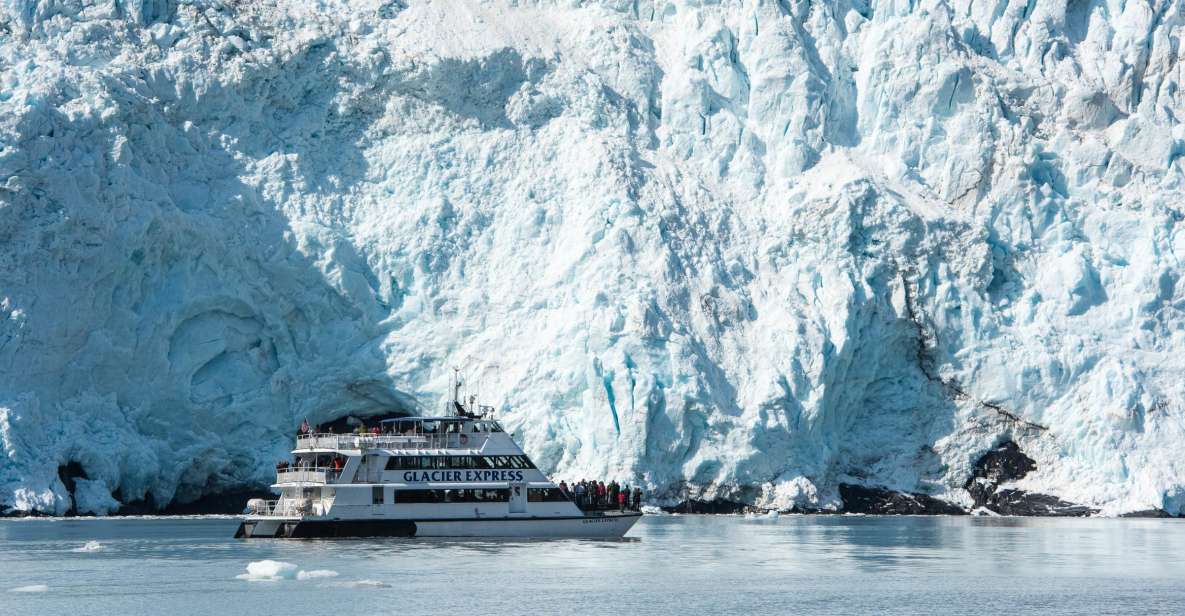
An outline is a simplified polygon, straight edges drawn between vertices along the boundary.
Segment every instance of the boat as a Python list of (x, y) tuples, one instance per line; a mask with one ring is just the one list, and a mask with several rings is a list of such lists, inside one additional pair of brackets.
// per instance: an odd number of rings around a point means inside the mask
[(424, 537), (621, 538), (643, 514), (627, 508), (579, 506), (571, 494), (549, 479), (492, 416), (491, 407), (478, 407), (482, 412), (471, 412), (454, 397), (450, 404), (454, 414), (436, 417), (403, 417), (384, 420), (364, 431), (348, 434), (318, 433), (312, 429), (297, 436), (292, 463), (278, 466), (273, 491), (280, 495), (276, 500), (252, 499), (234, 537), (249, 538)]

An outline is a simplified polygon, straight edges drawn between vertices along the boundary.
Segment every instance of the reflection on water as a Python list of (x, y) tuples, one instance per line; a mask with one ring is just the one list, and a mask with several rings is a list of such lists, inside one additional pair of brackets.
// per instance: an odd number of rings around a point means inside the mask
[[(283, 603), (302, 613), (364, 614), (403, 611), (414, 613), (678, 614), (711, 612), (948, 613), (959, 611), (1125, 612), (1177, 614), (1185, 603), (1185, 569), (1178, 564), (1185, 547), (1185, 522), (1178, 520), (1146, 520), (817, 516), (783, 516), (779, 519), (694, 516), (646, 516), (624, 541), (401, 539), (292, 541), (232, 540), (236, 519), (0, 520), (0, 605), (5, 613), (188, 614), (270, 612)], [(293, 563), (284, 580), (265, 582), (237, 580), (249, 563), (264, 559)]]

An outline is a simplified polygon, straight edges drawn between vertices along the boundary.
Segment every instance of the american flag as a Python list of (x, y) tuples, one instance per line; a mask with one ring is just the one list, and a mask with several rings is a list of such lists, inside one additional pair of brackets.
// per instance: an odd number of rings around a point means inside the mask
[(300, 432), (305, 435), (311, 431), (311, 427), (306, 417), (300, 427)]

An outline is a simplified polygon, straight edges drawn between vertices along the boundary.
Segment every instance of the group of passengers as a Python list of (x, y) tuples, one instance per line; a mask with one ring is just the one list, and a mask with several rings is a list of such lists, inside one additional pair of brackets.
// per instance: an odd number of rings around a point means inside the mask
[[(360, 420), (352, 429), (348, 428), (345, 434), (359, 436), (404, 435), (459, 434), (465, 433), (498, 432), (502, 430), (491, 422), (472, 421), (467, 429), (464, 421), (450, 420), (452, 421), (384, 421), (377, 425), (368, 425)], [(322, 425), (311, 425), (306, 419), (299, 428), (298, 436), (309, 436), (322, 434), (335, 435), (334, 424)]]
[[(319, 460), (315, 461), (308, 458), (304, 458), (295, 463), (286, 460), (278, 461), (275, 467), (278, 472), (294, 469), (301, 470), (320, 468)], [(336, 472), (340, 472), (344, 467), (346, 461), (344, 456), (338, 455), (334, 455), (328, 462), (328, 468)]]
[(565, 481), (560, 481), (559, 488), (582, 509), (595, 509), (604, 510), (617, 508), (622, 511), (629, 510), (640, 510), (642, 502), (642, 490), (639, 486), (631, 488), (628, 484), (622, 485), (613, 480), (607, 484), (602, 481), (583, 480), (578, 482), (573, 482), (570, 487)]

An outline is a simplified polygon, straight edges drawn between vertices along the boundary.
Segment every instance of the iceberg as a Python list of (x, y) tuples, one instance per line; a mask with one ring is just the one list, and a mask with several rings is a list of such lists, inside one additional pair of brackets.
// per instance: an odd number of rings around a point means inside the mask
[(269, 560), (253, 561), (246, 566), (246, 573), (236, 575), (237, 579), (253, 582), (264, 581), (269, 582), (297, 578), (303, 571), (298, 572), (295, 564), (267, 559)]
[(268, 484), (298, 425), (390, 413), (432, 413), (442, 403), (454, 367), (543, 468), (561, 478), (605, 477), (644, 486), (654, 504), (720, 499), (776, 510), (843, 509), (840, 485), (907, 493), (978, 508), (967, 486), (984, 454), (1012, 442), (1035, 466), (991, 494), (1043, 493), (1105, 515), (1148, 510), (1185, 514), (1185, 302), (1180, 45), (1185, 14), (1167, 2), (958, 0), (794, 2), (361, 0), (135, 0), (3, 0), (0, 13), (0, 508), (10, 514), (113, 513), (132, 502), (166, 505)]

